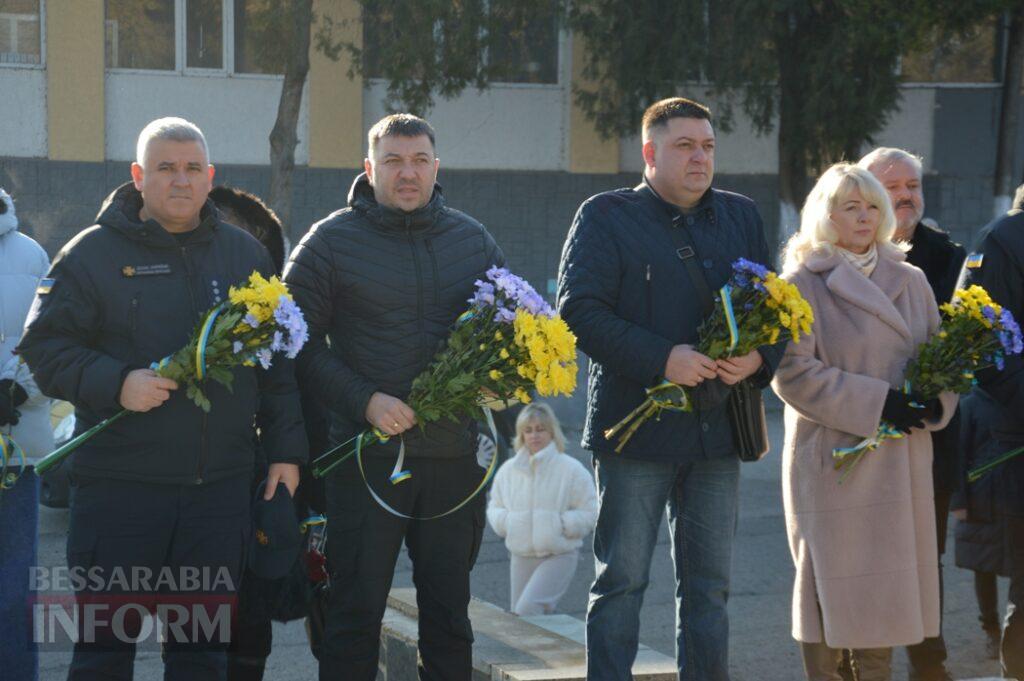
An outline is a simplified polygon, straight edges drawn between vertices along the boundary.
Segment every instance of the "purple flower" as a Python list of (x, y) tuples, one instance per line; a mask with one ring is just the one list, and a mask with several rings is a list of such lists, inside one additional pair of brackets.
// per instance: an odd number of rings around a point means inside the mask
[(495, 315), (495, 319), (499, 322), (509, 324), (513, 323), (515, 319), (515, 313), (503, 307), (499, 307)]
[(492, 306), (495, 304), (494, 285), (488, 282), (478, 280), (475, 282), (476, 288), (474, 296), (466, 301), (475, 307), (481, 307)]
[(1022, 339), (1021, 330), (1018, 324), (1009, 310), (1004, 309), (999, 320), (1001, 328), (999, 335), (1000, 342), (1006, 354), (1020, 354), (1024, 349), (1024, 339)]
[(243, 322), (249, 325), (251, 328), (256, 329), (259, 327), (259, 322), (255, 316), (248, 312), (243, 319)]
[(734, 273), (744, 273), (762, 279), (766, 277), (769, 271), (768, 268), (744, 258), (740, 258), (733, 263)]
[(272, 351), (268, 348), (263, 348), (256, 352), (256, 358), (264, 370), (269, 369), (271, 365)]
[(243, 349), (243, 343), (240, 341), (234, 341), (232, 347), (233, 354), (239, 354)]
[(1005, 366), (1005, 361), (1002, 353), (994, 353), (993, 360), (994, 364), (997, 370), (1002, 371)]
[(275, 322), (287, 333), (287, 338), (279, 337), (281, 332), (275, 332), (274, 341), (271, 347), (273, 351), (284, 352), (289, 359), (294, 359), (308, 339), (308, 326), (298, 305), (288, 297), (282, 294), (274, 311)]
[(536, 315), (554, 316), (554, 311), (549, 305), (526, 280), (504, 268), (493, 267), (487, 271), (486, 275), (494, 284), (496, 296), (513, 303), (516, 308), (521, 307)]
[(990, 322), (994, 324), (997, 320), (995, 311), (991, 306), (985, 305), (982, 309), (982, 313), (985, 318)]

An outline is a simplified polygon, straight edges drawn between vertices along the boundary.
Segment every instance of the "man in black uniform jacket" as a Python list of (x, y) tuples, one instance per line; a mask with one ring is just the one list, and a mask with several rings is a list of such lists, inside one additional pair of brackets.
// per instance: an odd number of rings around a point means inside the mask
[[(77, 598), (117, 606), (153, 596), (141, 582), (124, 589), (113, 574), (168, 574), (172, 578), (160, 596), (184, 605), (232, 598), (240, 578), (250, 527), (250, 485), (255, 459), (256, 427), (269, 464), (270, 491), (282, 481), (293, 495), (308, 451), (293, 363), (277, 354), (270, 368), (235, 368), (232, 392), (212, 380), (205, 385), (212, 408), (208, 414), (194, 405), (174, 381), (157, 376), (148, 366), (184, 346), (204, 311), (226, 298), (230, 286), (244, 283), (255, 269), (268, 277), (275, 271), (268, 252), (248, 233), (224, 222), (208, 197), (214, 172), (201, 130), (183, 119), (167, 118), (151, 122), (140, 134), (131, 182), (120, 187), (106, 200), (95, 225), (78, 234), (63, 248), (39, 290), (20, 349), (44, 394), (71, 402), (76, 408), (76, 434), (125, 409), (133, 411), (81, 446), (72, 459), (72, 501), (67, 553), (69, 568), (99, 572), (99, 584), (90, 579)], [(129, 620), (128, 631), (118, 632), (116, 616), (110, 628), (96, 632), (97, 641), (76, 643), (68, 679), (132, 679), (135, 644), (126, 639), (142, 622)], [(165, 680), (225, 679), (225, 631), (218, 629), (210, 635), (167, 640)], [(198, 589), (185, 576), (197, 572), (204, 578)]]
[[(901, 149), (881, 147), (869, 153), (858, 164), (877, 177), (889, 193), (897, 221), (896, 240), (910, 243), (911, 249), (907, 255), (908, 262), (924, 271), (939, 305), (950, 301), (966, 254), (962, 246), (954, 241), (931, 220), (923, 217), (924, 209), (921, 159)], [(944, 552), (951, 498), (957, 483), (957, 442), (959, 430), (958, 414), (944, 430), (933, 432), (933, 478), (941, 585), (941, 559)], [(925, 639), (922, 643), (907, 648), (911, 664), (910, 681), (942, 681), (951, 678), (943, 665), (948, 655), (941, 632), (938, 637)]]

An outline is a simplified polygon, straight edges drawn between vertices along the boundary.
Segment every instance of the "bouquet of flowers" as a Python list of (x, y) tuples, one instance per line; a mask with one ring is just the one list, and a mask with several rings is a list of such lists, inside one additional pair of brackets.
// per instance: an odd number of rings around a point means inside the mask
[[(458, 319), (445, 345), (427, 369), (414, 380), (407, 402), (415, 413), (419, 426), (445, 418), (457, 421), (465, 415), (480, 416), (488, 402), (531, 401), (530, 390), (535, 389), (541, 396), (570, 395), (575, 388), (577, 372), (575, 338), (565, 323), (526, 281), (503, 268), (494, 267), (486, 272), (486, 281), (477, 281), (474, 296), (468, 300), (470, 306)], [(388, 436), (376, 429), (370, 429), (328, 451), (313, 462), (313, 476), (321, 477), (365, 446), (388, 440)], [(392, 478), (393, 484), (409, 477), (401, 468), (401, 459)]]
[[(801, 335), (809, 334), (813, 323), (813, 311), (796, 286), (778, 277), (776, 273), (761, 265), (742, 258), (733, 263), (733, 273), (728, 283), (720, 289), (712, 315), (704, 321), (699, 330), (698, 351), (715, 360), (745, 355), (761, 346), (788, 340), (798, 343)], [(614, 451), (620, 452), (642, 425), (650, 418), (659, 418), (663, 411), (692, 411), (692, 404), (688, 389), (667, 380), (647, 390), (647, 398), (637, 408), (604, 434), (609, 441), (618, 434), (618, 443)]]
[[(204, 391), (206, 381), (212, 379), (231, 391), (233, 379), (232, 369), (240, 366), (269, 368), (275, 351), (294, 359), (308, 337), (307, 326), (302, 314), (286, 287), (276, 276), (266, 279), (257, 272), (252, 272), (246, 286), (230, 287), (227, 301), (212, 308), (204, 314), (187, 344), (171, 355), (150, 365), (156, 374), (173, 380), (186, 389), (186, 395), (200, 409), (210, 412), (211, 404)], [(34, 469), (40, 475), (59, 463), (78, 447), (129, 412), (125, 409), (85, 431), (39, 461)]]
[[(1020, 354), (1024, 347), (1020, 328), (1010, 312), (991, 300), (984, 288), (974, 285), (955, 292), (952, 302), (940, 306), (943, 320), (937, 333), (919, 347), (917, 356), (911, 360), (907, 368), (903, 391), (926, 401), (936, 399), (942, 392), (951, 391), (960, 394), (968, 392), (974, 383), (976, 371), (990, 367), (1002, 370), (1006, 355)], [(874, 435), (852, 447), (833, 449), (834, 467), (843, 472), (838, 480), (842, 483), (866, 452), (876, 449), (886, 440), (905, 437), (903, 433), (883, 421)]]

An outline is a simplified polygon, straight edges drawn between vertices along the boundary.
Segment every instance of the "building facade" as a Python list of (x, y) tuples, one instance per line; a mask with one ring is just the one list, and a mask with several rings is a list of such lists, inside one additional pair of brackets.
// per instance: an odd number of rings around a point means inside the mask
[[(138, 132), (150, 119), (176, 114), (196, 122), (207, 135), (218, 181), (265, 195), (269, 184), (269, 135), (274, 123), (283, 78), (273, 54), (259, 47), (267, 39), (271, 0), (1, 0), (0, 11), (0, 183), (16, 198), (23, 227), (53, 254), (68, 238), (92, 221), (105, 194), (128, 178)], [(582, 48), (572, 37), (551, 24), (519, 44), (511, 42), (499, 54), (507, 82), (496, 82), (483, 92), (471, 88), (452, 100), (439, 99), (428, 117), (437, 129), (442, 184), (450, 203), (478, 217), (492, 230), (515, 268), (528, 276), (540, 290), (551, 293), (562, 241), (578, 203), (596, 192), (637, 183), (642, 167), (639, 139), (603, 140), (572, 100), (572, 86), (582, 80)], [(1000, 41), (973, 39), (967, 54), (906, 61), (905, 68), (921, 80), (904, 85), (901, 107), (875, 142), (907, 148), (925, 159), (927, 213), (964, 242), (992, 216), (992, 180), (1000, 91), (993, 58)], [(386, 82), (371, 76), (364, 81), (349, 79), (347, 55), (335, 62), (314, 49), (299, 121), (292, 221), (287, 227), (293, 242), (317, 219), (344, 205), (349, 183), (361, 169), (367, 128), (385, 113)], [(757, 201), (768, 224), (777, 222), (777, 140), (773, 134), (759, 136), (741, 116), (731, 132), (719, 134), (716, 185), (750, 195)], [(356, 0), (314, 0), (316, 16), (331, 19), (343, 38), (360, 45), (365, 34)], [(1017, 142), (1017, 178), (1024, 159), (1024, 125)], [(680, 93), (703, 100), (708, 89), (696, 84)], [(381, 46), (366, 44), (367, 60)]]

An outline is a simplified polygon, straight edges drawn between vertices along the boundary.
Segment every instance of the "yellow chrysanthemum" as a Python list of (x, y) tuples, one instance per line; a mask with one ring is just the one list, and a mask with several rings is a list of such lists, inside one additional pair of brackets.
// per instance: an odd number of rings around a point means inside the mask
[(495, 369), (491, 369), (489, 373), (490, 378), (496, 381), (502, 379), (502, 373)]

